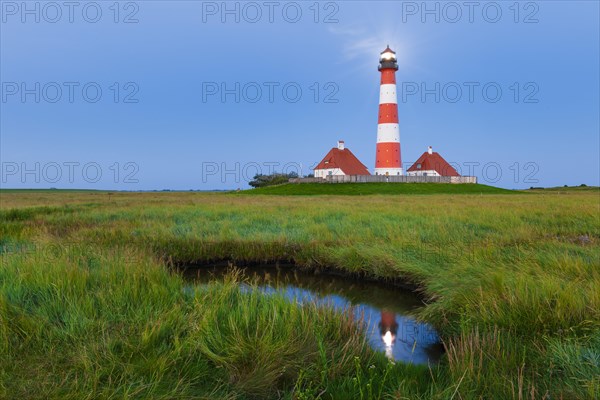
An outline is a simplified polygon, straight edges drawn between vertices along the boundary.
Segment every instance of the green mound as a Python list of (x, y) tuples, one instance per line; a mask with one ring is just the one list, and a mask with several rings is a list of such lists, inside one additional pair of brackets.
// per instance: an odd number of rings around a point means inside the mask
[(579, 193), (584, 192), (588, 193), (597, 191), (596, 192), (600, 191), (600, 187), (596, 186), (562, 186), (560, 187), (551, 187), (547, 188), (541, 187), (533, 187), (526, 190), (533, 192), (546, 192), (575, 193)]
[(454, 184), (432, 183), (342, 183), (336, 184), (314, 183), (305, 183), (303, 184), (287, 184), (260, 188), (243, 191), (238, 193), (253, 195), (374, 195), (378, 194), (387, 195), (416, 194), (497, 194), (516, 193), (513, 191), (485, 185), (475, 184)]

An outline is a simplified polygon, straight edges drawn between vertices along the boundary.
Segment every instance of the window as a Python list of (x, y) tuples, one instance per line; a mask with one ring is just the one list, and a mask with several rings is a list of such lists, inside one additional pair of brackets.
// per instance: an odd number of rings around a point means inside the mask
[(416, 167), (417, 169), (421, 169), (422, 166), (421, 163), (418, 163)]

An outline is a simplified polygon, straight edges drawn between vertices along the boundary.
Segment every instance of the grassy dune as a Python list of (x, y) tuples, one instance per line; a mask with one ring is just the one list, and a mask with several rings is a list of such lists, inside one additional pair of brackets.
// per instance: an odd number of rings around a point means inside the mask
[[(189, 193), (80, 193), (0, 192), (0, 237), (0, 398), (90, 398), (107, 397), (170, 398), (318, 398), (501, 399), (600, 399), (600, 215), (598, 190), (564, 192), (471, 195), (351, 196), (261, 196)], [(233, 276), (230, 282), (193, 290), (166, 267), (178, 263), (200, 263), (218, 260), (249, 262), (286, 260), (308, 269), (332, 268), (382, 279), (401, 279), (418, 285), (428, 301), (420, 316), (440, 329), (448, 353), (439, 366), (428, 368), (391, 364), (367, 348), (356, 323), (349, 316), (288, 303), (281, 298), (239, 292)]]
[(409, 194), (492, 194), (513, 193), (511, 191), (491, 186), (476, 184), (455, 184), (433, 183), (405, 183), (401, 184), (379, 183), (354, 183), (334, 184), (312, 183), (304, 183), (302, 184), (288, 184), (266, 187), (243, 191), (242, 194), (299, 195), (386, 195)]

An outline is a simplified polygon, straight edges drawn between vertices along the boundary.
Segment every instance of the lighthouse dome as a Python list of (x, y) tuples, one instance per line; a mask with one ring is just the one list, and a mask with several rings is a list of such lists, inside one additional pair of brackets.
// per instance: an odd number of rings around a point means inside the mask
[(396, 53), (392, 50), (390, 49), (389, 45), (388, 45), (385, 50), (380, 53), (380, 61), (396, 61)]

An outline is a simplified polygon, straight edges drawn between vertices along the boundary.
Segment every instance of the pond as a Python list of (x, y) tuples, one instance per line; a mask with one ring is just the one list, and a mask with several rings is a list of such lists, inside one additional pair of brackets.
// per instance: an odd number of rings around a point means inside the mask
[[(266, 293), (281, 292), (291, 301), (306, 302), (313, 301), (319, 304), (332, 306), (337, 309), (344, 310), (352, 307), (357, 317), (362, 317), (366, 324), (368, 342), (373, 348), (383, 352), (390, 360), (418, 364), (437, 363), (443, 352), (439, 337), (434, 328), (428, 324), (416, 320), (415, 313), (423, 304), (416, 294), (408, 290), (398, 288), (385, 284), (334, 275), (303, 272), (291, 266), (261, 266), (242, 269), (242, 275), (257, 283), (258, 289)], [(189, 267), (184, 269), (184, 276), (196, 284), (205, 284), (211, 281), (222, 280), (228, 271), (227, 267)]]

